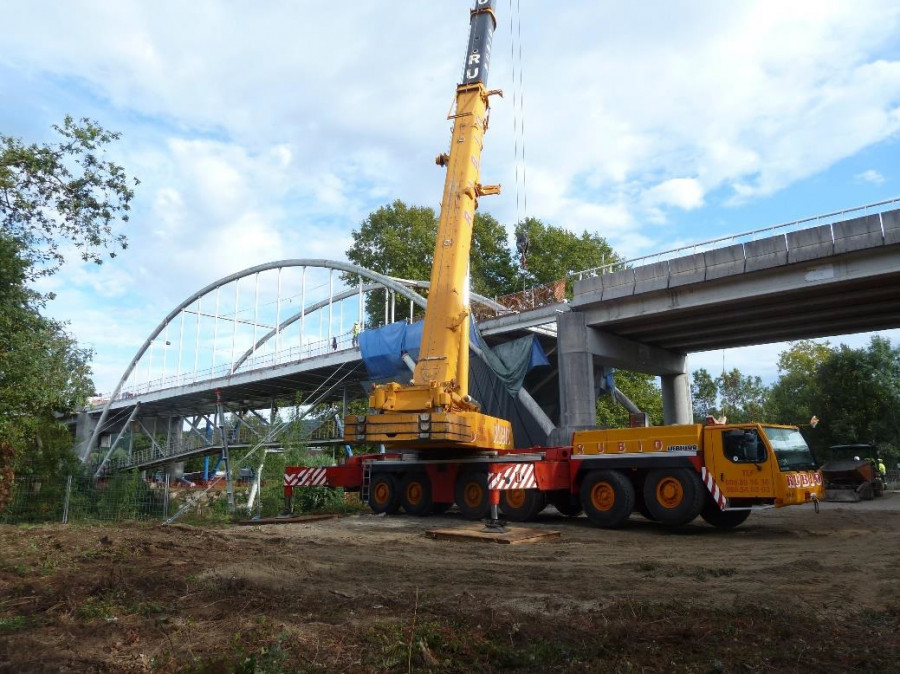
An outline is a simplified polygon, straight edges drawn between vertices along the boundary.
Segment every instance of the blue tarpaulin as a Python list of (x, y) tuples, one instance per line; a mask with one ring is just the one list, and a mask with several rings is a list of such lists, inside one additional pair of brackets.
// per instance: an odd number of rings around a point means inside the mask
[[(487, 414), (507, 419), (512, 423), (516, 446), (521, 447), (539, 446), (546, 441), (546, 435), (516, 397), (526, 375), (532, 368), (550, 364), (540, 342), (533, 335), (492, 347), (487, 346), (473, 324), (471, 334), (472, 345), (482, 357), (473, 353), (470, 359), (470, 379), (469, 393), (482, 404), (482, 410)], [(362, 358), (371, 381), (381, 383), (389, 381), (408, 382), (412, 374), (401, 358), (402, 353), (408, 353), (414, 360), (418, 360), (423, 322), (409, 324), (401, 322), (362, 332), (359, 337)]]
[(362, 357), (371, 381), (380, 382), (395, 380), (408, 381), (410, 373), (400, 355), (405, 352), (417, 361), (422, 334), (423, 322), (408, 324), (404, 322), (398, 322), (376, 329), (361, 332), (358, 339)]
[[(406, 352), (414, 361), (418, 360), (423, 328), (423, 321), (413, 323), (399, 322), (379, 328), (362, 332), (359, 336), (359, 344), (363, 361), (371, 381), (377, 382), (392, 381), (408, 381), (409, 369), (400, 356)], [(512, 395), (518, 391), (527, 372), (535, 367), (550, 364), (539, 341), (533, 335), (492, 347), (486, 345), (473, 323), (470, 334), (472, 345), (482, 351), (491, 368), (501, 378)]]

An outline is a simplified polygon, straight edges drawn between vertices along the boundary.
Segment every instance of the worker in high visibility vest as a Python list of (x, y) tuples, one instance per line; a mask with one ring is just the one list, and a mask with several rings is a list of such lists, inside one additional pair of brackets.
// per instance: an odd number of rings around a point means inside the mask
[(352, 331), (352, 346), (357, 348), (358, 344), (358, 338), (361, 331), (360, 325), (357, 321), (353, 326)]

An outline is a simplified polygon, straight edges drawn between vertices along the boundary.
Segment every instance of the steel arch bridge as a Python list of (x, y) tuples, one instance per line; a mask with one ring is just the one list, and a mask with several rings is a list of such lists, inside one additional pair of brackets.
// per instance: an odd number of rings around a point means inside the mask
[[(93, 409), (82, 415), (77, 432), (81, 461), (94, 465), (98, 476), (106, 470), (153, 467), (196, 456), (216, 454), (229, 443), (234, 447), (276, 446), (287, 426), (276, 407), (294, 399), (293, 419), (301, 422), (307, 440), (322, 444), (335, 443), (340, 436), (339, 414), (322, 414), (322, 407), (347, 401), (347, 391), (367, 378), (356, 347), (354, 324), (363, 329), (413, 317), (417, 307), (424, 308), (427, 300), (418, 291), (427, 290), (429, 282), (394, 278), (347, 262), (322, 259), (287, 259), (254, 266), (218, 279), (188, 296), (167, 314), (138, 349), (110, 395), (94, 401)], [(511, 313), (501, 303), (473, 293), (471, 299), (481, 316)], [(376, 325), (365, 325), (367, 298), (383, 293), (384, 316)], [(316, 424), (306, 418), (309, 410), (317, 406)]]

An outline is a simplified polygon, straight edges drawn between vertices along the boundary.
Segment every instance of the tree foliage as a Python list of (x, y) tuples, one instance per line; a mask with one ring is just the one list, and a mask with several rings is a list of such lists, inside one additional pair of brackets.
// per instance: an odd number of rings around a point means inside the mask
[(724, 372), (714, 379), (702, 368), (693, 372), (692, 385), (693, 411), (696, 422), (703, 422), (707, 416), (719, 417), (724, 415), (730, 423), (740, 423), (766, 420), (766, 406), (769, 390), (763, 384), (760, 377), (742, 374), (737, 368)]
[[(381, 207), (370, 214), (352, 234), (353, 244), (346, 254), (351, 262), (386, 275), (413, 280), (430, 280), (438, 222), (436, 212), (430, 207), (409, 206), (397, 199), (392, 204)], [(488, 296), (500, 295), (513, 291), (516, 271), (506, 241), (506, 231), (498, 221), (488, 214), (476, 213), (473, 229), (471, 256), (471, 291)], [(369, 325), (380, 325), (385, 319), (385, 297), (383, 293), (370, 293), (366, 299), (366, 311)]]
[(603, 237), (584, 231), (580, 236), (562, 227), (546, 224), (535, 218), (527, 218), (516, 226), (515, 235), (528, 235), (529, 245), (524, 274), (526, 285), (542, 285), (566, 277), (567, 275), (620, 260)]
[(0, 235), (0, 442), (4, 445), (0, 455), (0, 510), (9, 496), (14, 467), (22, 462), (44, 465), (63, 455), (62, 448), (70, 450), (72, 443), (60, 442), (60, 428), (55, 415), (75, 412), (93, 388), (88, 365), (91, 352), (79, 348), (73, 338), (66, 333), (63, 325), (39, 314), (44, 299), (25, 285), (29, 264), (20, 254), (22, 244), (4, 235)]
[(701, 368), (692, 373), (692, 401), (694, 418), (696, 422), (701, 423), (709, 416), (719, 416), (718, 397), (718, 387), (715, 381), (705, 368)]
[[(515, 234), (527, 233), (530, 243), (524, 276), (518, 267), (519, 255), (510, 244), (510, 238), (506, 227), (488, 213), (476, 213), (473, 229), (470, 276), (472, 291), (488, 297), (496, 297), (522, 290), (523, 284), (529, 287), (559, 280), (574, 272), (597, 266), (619, 259), (602, 237), (584, 232), (579, 236), (563, 228), (546, 224), (536, 218), (528, 218), (515, 228)], [(431, 273), (439, 217), (430, 207), (409, 206), (397, 200), (372, 212), (352, 234), (353, 243), (346, 253), (348, 259), (356, 264), (381, 273), (405, 279), (428, 280)], [(369, 325), (380, 325), (385, 319), (385, 297), (383, 293), (371, 293), (365, 301)]]
[(129, 180), (122, 167), (104, 158), (105, 147), (120, 137), (118, 133), (107, 131), (86, 117), (77, 122), (67, 115), (62, 126), (53, 125), (62, 139), (57, 143), (25, 145), (21, 140), (10, 136), (0, 135), (0, 212), (4, 233), (22, 243), (21, 255), (29, 264), (28, 277), (52, 274), (65, 261), (59, 245), (62, 240), (68, 240), (78, 249), (83, 260), (102, 263), (104, 249), (113, 258), (117, 249), (126, 247), (126, 236), (113, 232), (113, 225), (117, 220), (126, 221), (134, 193), (130, 186), (138, 182)]
[(64, 262), (63, 245), (66, 240), (78, 250), (82, 259), (101, 263), (105, 252), (112, 256), (127, 243), (124, 236), (113, 231), (116, 220), (127, 220), (133, 193), (130, 180), (121, 167), (103, 158), (107, 146), (120, 136), (85, 118), (77, 122), (66, 116), (63, 125), (54, 127), (62, 138), (57, 144), (27, 144), (16, 138), (0, 135), (0, 356), (0, 509), (9, 495), (14, 466), (49, 469), (65, 458), (62, 448), (71, 449), (71, 441), (57, 420), (59, 415), (73, 414), (93, 391), (89, 365), (91, 351), (80, 348), (63, 324), (48, 318), (41, 313), (50, 297), (41, 296), (27, 285), (34, 279), (55, 273)]
[(826, 446), (861, 442), (876, 444), (882, 453), (895, 455), (900, 454), (900, 370), (900, 348), (892, 346), (889, 340), (875, 336), (867, 348), (853, 349), (841, 344), (821, 365), (818, 372), (820, 391), (821, 434)]
[(770, 390), (767, 406), (769, 420), (777, 423), (790, 424), (805, 424), (813, 415), (821, 416), (822, 381), (819, 372), (823, 363), (831, 357), (833, 351), (828, 342), (818, 343), (811, 340), (802, 340), (790, 344), (787, 350), (780, 354), (778, 360), (779, 377)]
[[(651, 425), (660, 425), (663, 421), (663, 412), (661, 391), (654, 376), (641, 373), (622, 370), (616, 370), (614, 376), (615, 386), (630, 399), (639, 409), (648, 414)], [(597, 424), (602, 427), (616, 428), (621, 427), (628, 427), (630, 420), (628, 410), (617, 402), (613, 400), (611, 395), (602, 395), (597, 401)]]

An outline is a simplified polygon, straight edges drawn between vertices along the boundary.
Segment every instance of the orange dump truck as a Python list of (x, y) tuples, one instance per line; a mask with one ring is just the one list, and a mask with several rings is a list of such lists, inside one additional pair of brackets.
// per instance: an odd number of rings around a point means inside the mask
[(620, 528), (634, 511), (665, 525), (680, 526), (699, 516), (714, 526), (731, 529), (746, 520), (754, 509), (812, 503), (824, 498), (823, 479), (798, 428), (755, 423), (721, 425), (709, 424), (575, 431), (572, 446), (503, 451), (452, 458), (432, 453), (386, 453), (350, 457), (343, 465), (328, 467), (288, 467), (285, 474), (285, 495), (289, 502), (294, 489), (312, 486), (331, 486), (359, 492), (375, 513), (404, 511), (419, 516), (443, 512), (455, 504), (465, 518), (476, 520), (488, 517), (493, 499), (508, 521), (528, 521), (550, 504), (564, 515), (577, 516), (583, 511), (597, 527)]

